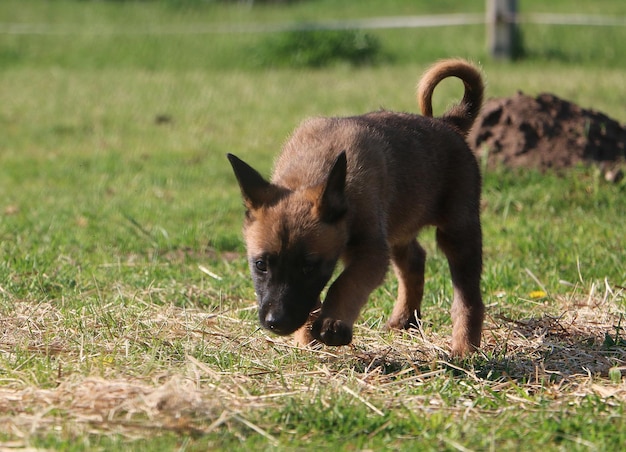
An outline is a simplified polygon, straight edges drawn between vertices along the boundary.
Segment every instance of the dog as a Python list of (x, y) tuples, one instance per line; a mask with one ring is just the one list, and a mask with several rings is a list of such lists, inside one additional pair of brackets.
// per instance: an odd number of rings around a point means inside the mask
[[(394, 329), (409, 329), (419, 324), (424, 286), (425, 252), (415, 237), (424, 226), (436, 226), (436, 241), (448, 260), (453, 285), (451, 354), (462, 358), (480, 348), (484, 309), (481, 295), (482, 239), (480, 216), (481, 177), (477, 161), (464, 140), (482, 106), (484, 90), (481, 72), (468, 61), (450, 58), (436, 63), (425, 72), (418, 85), (417, 96), (422, 115), (381, 110), (353, 117), (319, 117), (306, 120), (293, 132), (276, 161), (270, 182), (250, 166), (232, 154), (227, 155), (241, 190), (246, 212), (243, 230), (249, 264), (258, 300), (260, 325), (279, 335), (295, 334), (296, 342), (303, 345), (318, 342), (331, 346), (349, 345), (353, 337), (353, 325), (372, 291), (384, 281), (390, 260), (399, 282), (397, 300), (387, 326)], [(432, 95), (436, 86), (447, 77), (458, 77), (464, 84), (463, 100), (438, 118), (433, 118)], [(329, 287), (322, 304), (320, 297), (341, 259), (343, 269)]]

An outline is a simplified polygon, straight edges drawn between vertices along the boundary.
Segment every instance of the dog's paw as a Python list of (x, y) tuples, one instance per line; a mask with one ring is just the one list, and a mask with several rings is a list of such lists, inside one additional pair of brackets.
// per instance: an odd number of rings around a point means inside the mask
[(451, 350), (451, 357), (456, 358), (465, 358), (471, 355), (477, 351), (478, 347), (474, 345), (467, 343), (455, 343), (453, 342)]
[(321, 317), (314, 322), (312, 326), (311, 332), (314, 338), (323, 343), (330, 346), (336, 346), (347, 345), (352, 342), (352, 327), (344, 322), (343, 321), (325, 317)]
[(385, 326), (385, 330), (401, 330), (420, 329), (421, 325), (421, 319), (419, 313), (415, 311), (409, 315), (405, 315), (400, 317), (390, 319)]
[(304, 348), (316, 348), (320, 346), (320, 343), (313, 337), (311, 329), (311, 324), (307, 324), (299, 329), (294, 334), (294, 341), (297, 346)]
[(451, 350), (451, 356), (457, 358), (463, 358), (471, 355), (480, 349), (481, 337), (481, 330), (475, 331), (471, 334), (464, 330), (459, 328), (456, 331), (453, 329), (452, 345)]

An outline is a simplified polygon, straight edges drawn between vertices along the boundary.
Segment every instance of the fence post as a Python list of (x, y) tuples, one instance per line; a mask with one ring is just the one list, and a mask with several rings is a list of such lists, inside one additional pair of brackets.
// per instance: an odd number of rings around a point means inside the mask
[(517, 51), (517, 44), (516, 39), (518, 38), (516, 18), (517, 6), (517, 0), (487, 0), (487, 43), (489, 52), (493, 58), (500, 59), (510, 59), (514, 58)]

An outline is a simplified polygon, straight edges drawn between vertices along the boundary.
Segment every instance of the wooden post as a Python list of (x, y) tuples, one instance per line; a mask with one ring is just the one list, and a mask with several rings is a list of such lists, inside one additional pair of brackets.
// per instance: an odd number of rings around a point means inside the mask
[(487, 33), (488, 49), (493, 58), (498, 59), (513, 59), (518, 49), (516, 39), (518, 38), (516, 18), (517, 6), (517, 0), (487, 0)]

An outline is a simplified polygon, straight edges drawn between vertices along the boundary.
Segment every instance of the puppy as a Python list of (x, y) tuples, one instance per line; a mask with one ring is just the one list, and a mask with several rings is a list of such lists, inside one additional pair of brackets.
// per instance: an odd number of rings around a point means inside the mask
[[(314, 340), (333, 346), (350, 344), (353, 336), (353, 325), (371, 292), (382, 283), (391, 259), (399, 285), (396, 303), (387, 325), (391, 328), (406, 329), (418, 325), (424, 286), (425, 252), (415, 238), (424, 226), (436, 226), (436, 241), (448, 260), (454, 291), (452, 306), (452, 355), (464, 356), (480, 347), (484, 310), (480, 287), (482, 264), (482, 240), (479, 214), (481, 182), (478, 164), (464, 139), (482, 106), (484, 87), (479, 70), (465, 60), (451, 59), (438, 62), (425, 72), (417, 88), (422, 116), (381, 110), (354, 117), (308, 119), (296, 129), (276, 161), (271, 181), (267, 181), (255, 170), (232, 154), (227, 155), (241, 189), (246, 211), (244, 229), (248, 260), (258, 299), (260, 324), (281, 336), (296, 332), (297, 343), (308, 344)], [(432, 118), (432, 94), (438, 83), (448, 77), (458, 77), (464, 84), (464, 94), (461, 102), (439, 118)], [(342, 271), (329, 287), (322, 304), (319, 296), (330, 279), (339, 260), (343, 263)]]

